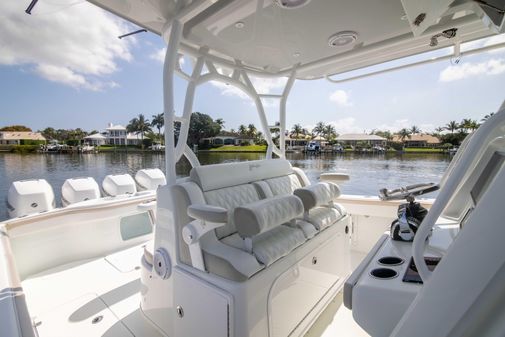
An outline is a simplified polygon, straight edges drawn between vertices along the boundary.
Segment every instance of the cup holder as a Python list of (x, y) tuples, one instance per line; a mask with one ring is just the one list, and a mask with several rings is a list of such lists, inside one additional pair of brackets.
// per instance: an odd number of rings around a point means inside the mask
[(400, 265), (404, 263), (404, 260), (398, 257), (392, 256), (387, 256), (380, 258), (378, 261), (379, 264), (383, 265), (392, 266), (396, 266)]
[(387, 268), (375, 268), (377, 269), (373, 269), (370, 273), (371, 276), (378, 279), (390, 279), (395, 278), (398, 274), (395, 270)]

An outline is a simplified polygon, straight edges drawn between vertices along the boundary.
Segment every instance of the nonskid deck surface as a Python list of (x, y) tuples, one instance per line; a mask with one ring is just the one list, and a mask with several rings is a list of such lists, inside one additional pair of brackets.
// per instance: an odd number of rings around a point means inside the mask
[[(30, 277), (22, 282), (31, 316), (33, 317), (40, 337), (96, 336), (117, 337), (131, 336), (154, 337), (164, 336), (144, 318), (140, 308), (140, 262), (144, 244), (93, 260), (83, 261), (51, 269)], [(369, 336), (353, 321), (351, 312), (342, 305), (342, 297), (340, 293), (332, 302), (307, 333), (307, 337), (328, 337), (337, 336), (362, 337)]]
[(157, 337), (162, 335), (142, 317), (140, 309), (140, 260), (143, 250), (143, 244), (95, 260), (82, 262), (58, 267), (30, 277), (22, 282), (31, 316), (33, 317), (40, 337), (97, 336), (117, 337), (122, 336), (134, 336)]

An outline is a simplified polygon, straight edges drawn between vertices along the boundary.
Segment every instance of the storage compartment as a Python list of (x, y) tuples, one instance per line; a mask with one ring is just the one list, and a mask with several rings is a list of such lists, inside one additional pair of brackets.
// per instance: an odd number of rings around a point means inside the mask
[(398, 274), (395, 270), (387, 268), (375, 268), (377, 269), (373, 269), (370, 273), (371, 276), (378, 279), (390, 279), (395, 278)]
[(183, 271), (177, 270), (173, 274), (174, 280), (174, 288), (178, 290), (174, 292), (174, 309), (175, 314), (174, 323), (175, 329), (174, 336), (234, 336), (233, 328), (230, 322), (233, 318), (229, 316), (234, 312), (231, 307), (232, 299), (230, 295), (214, 286)]
[(67, 206), (71, 204), (83, 201), (95, 199), (100, 198), (100, 191), (99, 187), (97, 183), (93, 178), (89, 177), (84, 177), (82, 178), (75, 178), (67, 179), (64, 183), (62, 187), (62, 202), (63, 206)]
[(282, 274), (273, 285), (269, 296), (271, 331), (273, 337), (288, 336), (307, 315), (335, 283), (346, 277), (349, 270), (349, 253), (339, 256), (342, 246), (349, 246), (348, 236), (344, 234), (342, 228), (342, 233), (338, 233), (323, 245), (306, 256), (299, 262)]
[(121, 175), (107, 175), (104, 180), (102, 184), (103, 189), (106, 195), (115, 196), (125, 194), (132, 194), (136, 193), (136, 186), (135, 182), (132, 177), (128, 174)]
[(55, 205), (55, 201), (53, 189), (45, 179), (35, 179), (33, 180), (26, 180), (13, 182), (8, 192), (7, 201), (7, 206), (9, 215), (11, 218), (23, 216), (36, 213), (48, 211), (54, 209)]
[(166, 184), (166, 179), (164, 173), (159, 169), (142, 169), (137, 172), (135, 176), (135, 180), (139, 186), (139, 190), (157, 190), (158, 186)]

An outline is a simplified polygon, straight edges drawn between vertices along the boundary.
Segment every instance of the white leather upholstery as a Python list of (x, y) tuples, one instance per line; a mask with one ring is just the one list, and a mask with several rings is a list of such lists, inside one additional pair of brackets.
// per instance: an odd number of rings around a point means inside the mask
[(274, 177), (284, 176), (293, 172), (291, 165), (288, 160), (279, 159), (274, 160), (262, 160), (256, 161), (209, 165), (195, 167), (191, 170), (190, 175), (191, 179), (199, 185), (204, 192), (231, 186), (239, 185)]
[(322, 230), (327, 227), (332, 225), (344, 216), (344, 215), (340, 213), (336, 208), (322, 206), (311, 209), (307, 216), (306, 215), (305, 220), (314, 225), (318, 230)]
[(304, 205), (305, 211), (308, 211), (316, 206), (327, 205), (335, 199), (340, 196), (340, 191), (337, 185), (333, 183), (327, 182), (321, 182), (316, 184), (294, 190), (294, 194), (301, 199)]
[[(302, 230), (298, 228), (294, 228), (282, 225), (275, 228), (263, 234), (254, 237), (252, 241), (252, 252), (256, 259), (265, 266), (269, 266), (274, 262), (288, 254), (307, 240)], [(221, 240), (225, 244), (244, 251), (246, 250), (243, 240), (237, 233)]]
[(245, 184), (241, 185), (214, 190), (206, 192), (204, 194), (206, 202), (210, 205), (222, 207), (228, 210), (229, 213), (227, 225), (216, 229), (216, 236), (220, 239), (236, 232), (236, 229), (233, 217), (233, 212), (236, 207), (254, 202), (260, 200), (260, 197), (255, 187), (251, 184)]
[[(235, 281), (244, 281), (286, 255), (319, 233), (319, 231), (335, 223), (342, 216), (339, 209), (327, 207), (316, 207), (307, 214), (303, 214), (304, 207), (302, 201), (292, 194), (295, 190), (310, 184), (305, 174), (300, 169), (293, 169), (288, 161), (280, 159), (210, 165), (193, 168), (190, 174), (190, 181), (180, 182), (170, 188), (174, 205), (174, 221), (179, 242), (178, 246), (180, 261), (191, 265), (192, 261), (188, 247), (181, 234), (184, 228), (195, 218), (208, 218), (199, 211), (199, 205), (221, 207), (219, 220), (227, 222), (223, 226), (207, 232), (198, 238), (202, 253), (204, 269), (210, 273)], [(235, 209), (243, 207), (249, 215), (234, 216)], [(278, 204), (272, 203), (272, 199), (286, 200)], [(250, 205), (258, 202), (256, 208), (250, 210)], [(225, 209), (229, 217), (224, 218)], [(189, 205), (194, 209), (188, 212)], [(241, 234), (245, 239), (240, 237), (237, 227)]]
[(234, 215), (234, 220), (236, 228), (241, 237), (252, 237), (265, 232), (303, 215), (303, 205), (300, 199), (293, 195), (287, 195), (262, 200), (235, 208)]
[(299, 179), (296, 174), (291, 174), (275, 178), (265, 179), (265, 181), (269, 186), (274, 196), (285, 195), (293, 194), (294, 190), (302, 187)]
[(266, 266), (270, 265), (278, 259), (287, 255), (307, 240), (300, 229), (292, 228), (285, 226), (280, 226), (253, 238), (253, 253), (257, 260)]
[(189, 206), (187, 210), (189, 216), (195, 219), (201, 220), (206, 222), (221, 223), (226, 223), (228, 219), (228, 213), (227, 209), (221, 207), (202, 204), (195, 204)]

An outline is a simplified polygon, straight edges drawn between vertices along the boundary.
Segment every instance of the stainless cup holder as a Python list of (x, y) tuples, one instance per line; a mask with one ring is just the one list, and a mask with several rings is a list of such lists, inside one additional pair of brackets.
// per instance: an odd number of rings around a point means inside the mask
[(398, 257), (392, 256), (387, 256), (380, 258), (378, 261), (379, 264), (387, 266), (396, 266), (400, 265), (404, 263), (404, 260)]
[(373, 269), (370, 273), (371, 276), (378, 279), (382, 279), (387, 280), (385, 279), (390, 279), (394, 278), (398, 276), (398, 274), (395, 270), (388, 268), (375, 268), (377, 269)]

